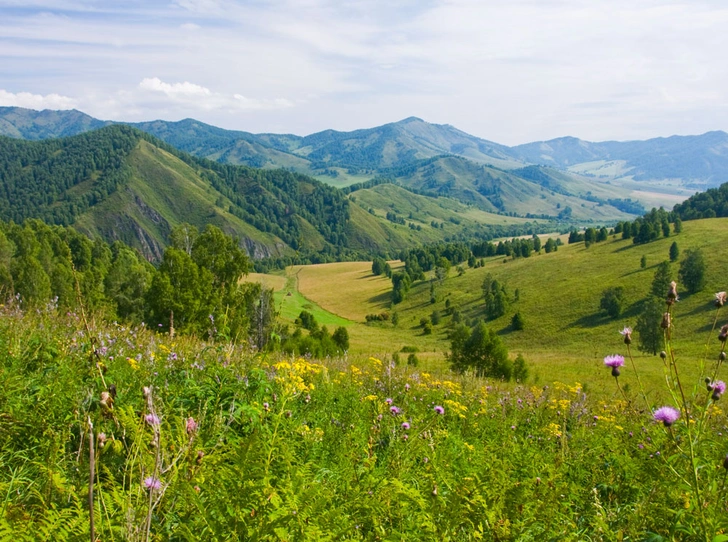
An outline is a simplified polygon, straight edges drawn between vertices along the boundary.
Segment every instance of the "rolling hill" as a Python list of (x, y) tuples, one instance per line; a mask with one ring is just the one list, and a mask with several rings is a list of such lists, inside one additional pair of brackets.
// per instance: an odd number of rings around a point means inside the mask
[[(112, 125), (66, 138), (31, 141), (0, 137), (0, 219), (18, 221), (36, 217), (53, 224), (71, 225), (91, 236), (100, 236), (110, 242), (118, 239), (140, 250), (149, 260), (159, 260), (173, 226), (187, 222), (201, 228), (210, 223), (239, 238), (249, 254), (256, 258), (301, 255), (314, 262), (380, 253), (390, 253), (421, 244), (466, 237), (484, 237), (515, 232), (508, 226), (521, 226), (524, 233), (534, 227), (542, 229), (551, 222), (502, 216), (486, 212), (449, 198), (426, 197), (389, 183), (347, 194), (309, 177), (281, 169), (260, 169), (222, 164), (188, 155), (141, 131), (125, 125)], [(400, 213), (396, 220), (387, 217), (387, 212)], [(382, 198), (394, 207), (384, 208)]]
[[(377, 127), (346, 132), (328, 130), (302, 137), (288, 134), (259, 134), (218, 128), (193, 119), (171, 122), (161, 120), (132, 124), (183, 151), (220, 162), (266, 168), (284, 168), (311, 176), (338, 187), (365, 181), (380, 175), (394, 176), (400, 168), (426, 167), (426, 160), (444, 156), (457, 156), (475, 163), (513, 172), (529, 165), (539, 165), (556, 171), (578, 183), (592, 185), (585, 192), (605, 189), (612, 192), (612, 197), (640, 199), (648, 207), (656, 204), (673, 205), (677, 196), (686, 197), (695, 190), (719, 185), (728, 178), (728, 133), (712, 132), (697, 136), (675, 136), (642, 141), (593, 143), (570, 137), (509, 147), (470, 135), (449, 125), (432, 124), (411, 116), (401, 121)], [(30, 139), (70, 135), (109, 124), (75, 111), (38, 111), (0, 107), (0, 134)]]

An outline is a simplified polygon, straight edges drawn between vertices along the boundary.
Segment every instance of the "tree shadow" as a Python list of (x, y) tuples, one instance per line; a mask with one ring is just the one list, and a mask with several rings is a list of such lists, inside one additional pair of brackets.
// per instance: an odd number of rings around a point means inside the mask
[(379, 306), (388, 306), (389, 302), (391, 302), (391, 298), (392, 296), (391, 292), (384, 292), (368, 299), (368, 303), (376, 304)]

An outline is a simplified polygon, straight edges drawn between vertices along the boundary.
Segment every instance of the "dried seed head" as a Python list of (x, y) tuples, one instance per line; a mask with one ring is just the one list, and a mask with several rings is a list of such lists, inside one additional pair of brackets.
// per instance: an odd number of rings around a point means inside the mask
[(667, 329), (670, 327), (671, 323), (671, 318), (669, 313), (665, 312), (663, 315), (662, 320), (660, 325), (663, 329)]
[(151, 391), (152, 393), (151, 387), (144, 386), (142, 390), (143, 392), (143, 396), (146, 400), (147, 399), (151, 396)]
[(676, 283), (677, 282), (673, 281), (670, 283), (670, 287), (667, 296), (668, 303), (671, 301), (675, 302), (678, 298), (678, 297), (676, 289)]
[(722, 307), (725, 303), (727, 299), (727, 295), (725, 291), (722, 291), (715, 294), (715, 306), (718, 307)]
[(728, 324), (726, 324), (722, 326), (718, 337), (721, 342), (725, 343), (728, 338)]
[(667, 355), (665, 351), (664, 350), (660, 352), (660, 356), (664, 361), (667, 357)]
[(726, 355), (725, 351), (721, 351), (719, 355), (719, 360), (721, 361), (725, 361), (726, 357)]
[(205, 454), (202, 450), (200, 450), (197, 452), (196, 463), (198, 465), (200, 465)]

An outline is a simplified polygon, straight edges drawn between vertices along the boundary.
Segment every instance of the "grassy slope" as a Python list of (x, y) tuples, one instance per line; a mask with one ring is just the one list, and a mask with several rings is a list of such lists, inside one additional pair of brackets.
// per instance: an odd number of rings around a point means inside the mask
[[(172, 227), (183, 222), (190, 223), (202, 229), (207, 224), (214, 224), (228, 233), (247, 239), (256, 246), (264, 246), (273, 251), (285, 244), (275, 236), (262, 232), (227, 212), (228, 201), (220, 208), (215, 203), (220, 194), (201, 178), (193, 168), (164, 151), (142, 140), (130, 155), (129, 162), (133, 170), (133, 176), (129, 184), (102, 203), (92, 208), (78, 219), (75, 227), (87, 233), (113, 238), (121, 232), (126, 232), (125, 242), (144, 250), (146, 245), (165, 246), (168, 233)], [(140, 235), (140, 230), (146, 231), (147, 236)]]
[[(436, 309), (444, 313), (446, 298), (468, 318), (482, 317), (481, 283), (487, 272), (506, 282), (511, 295), (518, 287), (521, 301), (513, 303), (507, 315), (489, 323), (503, 338), (512, 354), (522, 352), (532, 367), (532, 375), (542, 382), (575, 380), (612, 391), (611, 383), (603, 378), (602, 357), (613, 352), (626, 353), (618, 332), (624, 325), (634, 326), (640, 301), (648, 292), (657, 264), (667, 258), (670, 244), (676, 240), (682, 252), (691, 247), (702, 248), (708, 265), (706, 289), (696, 295), (683, 295), (676, 307), (676, 337), (679, 347), (678, 354), (687, 371), (694, 371), (713, 322), (712, 296), (715, 291), (726, 289), (726, 280), (722, 273), (722, 262), (725, 258), (724, 241), (728, 218), (687, 222), (682, 234), (641, 246), (616, 238), (585, 249), (583, 244), (561, 247), (559, 252), (504, 262), (501, 258), (492, 258), (482, 269), (470, 269), (461, 277), (452, 275), (436, 290), (437, 304), (431, 305), (429, 282), (414, 284), (407, 300), (395, 308), (401, 318), (398, 328), (385, 324), (350, 328), (353, 356), (397, 351), (404, 344), (414, 344), (427, 353), (420, 355), (428, 366), (444, 363), (443, 353), (449, 346), (446, 336), (449, 317), (445, 317), (432, 336), (423, 336), (418, 326), (420, 318), (427, 317)], [(387, 302), (384, 296), (386, 282), (367, 274), (369, 263), (335, 264), (307, 267), (301, 271), (301, 289), (306, 296), (330, 311), (361, 320), (361, 314), (380, 312)], [(598, 311), (601, 290), (613, 286), (625, 287), (629, 306), (621, 318), (613, 321)], [(640, 353), (635, 350), (636, 361), (651, 383), (662, 379), (662, 365), (658, 358)], [(510, 317), (519, 310), (526, 320), (526, 330), (519, 332), (509, 331)], [(712, 344), (710, 360), (716, 355), (715, 337), (711, 336)], [(642, 255), (647, 255), (647, 269), (639, 268)], [(677, 276), (678, 264), (673, 264), (673, 271)]]

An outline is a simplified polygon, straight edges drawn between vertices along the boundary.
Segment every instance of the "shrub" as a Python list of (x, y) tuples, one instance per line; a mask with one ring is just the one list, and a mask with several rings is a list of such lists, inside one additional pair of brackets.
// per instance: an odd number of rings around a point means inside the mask
[(605, 289), (602, 293), (602, 296), (600, 302), (600, 308), (606, 311), (611, 318), (615, 318), (619, 317), (623, 309), (625, 303), (624, 288), (620, 286), (621, 287), (614, 287)]
[(703, 289), (705, 284), (705, 270), (706, 266), (703, 254), (700, 249), (688, 249), (685, 253), (685, 257), (681, 263), (678, 275), (681, 283), (689, 293), (694, 293)]

